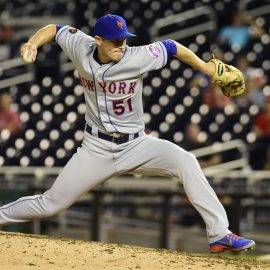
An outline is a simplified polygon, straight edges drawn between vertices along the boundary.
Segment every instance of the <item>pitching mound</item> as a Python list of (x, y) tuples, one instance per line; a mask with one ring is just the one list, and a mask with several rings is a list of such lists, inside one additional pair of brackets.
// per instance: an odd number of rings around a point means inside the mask
[(100, 243), (48, 237), (13, 233), (8, 233), (0, 232), (0, 270), (30, 270), (34, 269), (45, 270), (63, 269), (68, 270), (152, 270), (177, 270), (181, 269), (186, 270), (210, 269), (221, 270), (227, 269), (234, 270), (238, 269), (246, 270), (265, 269), (270, 269), (270, 263), (260, 262), (249, 260), (225, 258), (215, 255), (199, 255), (162, 250), (134, 247), (114, 244)]

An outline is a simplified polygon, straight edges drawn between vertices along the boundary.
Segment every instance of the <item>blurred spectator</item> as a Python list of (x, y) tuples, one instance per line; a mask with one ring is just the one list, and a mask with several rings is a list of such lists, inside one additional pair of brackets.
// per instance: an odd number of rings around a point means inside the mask
[(211, 86), (208, 90), (204, 92), (202, 98), (202, 102), (208, 106), (211, 110), (217, 109), (218, 110), (223, 110), (227, 105), (231, 105), (234, 107), (235, 105), (232, 99), (233, 98), (228, 97), (224, 95), (220, 88), (214, 85), (211, 85)]
[(267, 78), (263, 70), (259, 68), (255, 68), (257, 69), (252, 70), (247, 74), (246, 89), (247, 95), (249, 100), (251, 104), (256, 104), (260, 109), (264, 109), (265, 103), (265, 97), (263, 93), (263, 88), (267, 82)]
[(244, 54), (238, 54), (235, 61), (235, 67), (236, 67), (240, 70), (241, 70), (243, 74), (245, 79), (248, 77), (248, 76), (255, 68), (251, 66), (249, 61), (248, 60), (246, 55)]
[(232, 15), (232, 20), (230, 25), (223, 26), (218, 34), (218, 38), (221, 44), (225, 45), (226, 44), (230, 46), (231, 48), (235, 48), (239, 51), (240, 51), (248, 46), (250, 42), (253, 38), (258, 38), (263, 34), (264, 30), (256, 24), (255, 20), (252, 18), (247, 16), (237, 11)]
[(253, 169), (258, 170), (266, 169), (270, 169), (269, 164), (270, 166), (270, 96), (269, 96), (265, 98), (264, 107), (264, 109), (256, 116), (253, 125), (253, 129), (256, 134), (257, 139), (252, 149), (251, 148), (250, 158), (250, 162)]
[(200, 89), (200, 91), (204, 92), (204, 90), (206, 90), (210, 87), (212, 83), (211, 82), (211, 78), (205, 74), (201, 72), (198, 71), (195, 75), (193, 79), (191, 81), (189, 85), (191, 87), (189, 88), (196, 87)]
[[(185, 150), (189, 151), (200, 148), (212, 145), (212, 143), (207, 136), (207, 134), (201, 130), (200, 126), (196, 124), (192, 123), (188, 123), (185, 129), (184, 140), (182, 144), (181, 145)], [(200, 163), (201, 167), (205, 167), (209, 166), (216, 165), (222, 162), (222, 158), (221, 155), (217, 154), (211, 154), (204, 157), (198, 159), (199, 163)]]
[(267, 77), (262, 69), (258, 68), (249, 68), (245, 74), (246, 74), (246, 89), (245, 94), (240, 96), (236, 98), (236, 102), (240, 108), (248, 108), (249, 106), (254, 104), (258, 106), (260, 110), (264, 109), (265, 103), (265, 97), (263, 92), (263, 88), (267, 82)]
[(12, 134), (15, 134), (20, 131), (21, 125), (19, 113), (13, 110), (12, 107), (12, 97), (9, 91), (3, 91), (1, 92), (0, 93), (0, 132), (1, 132), (6, 129), (7, 130)]
[(0, 29), (0, 62), (10, 59), (12, 56), (12, 51), (11, 46), (12, 42), (11, 41), (13, 36), (14, 30), (9, 26), (2, 26)]

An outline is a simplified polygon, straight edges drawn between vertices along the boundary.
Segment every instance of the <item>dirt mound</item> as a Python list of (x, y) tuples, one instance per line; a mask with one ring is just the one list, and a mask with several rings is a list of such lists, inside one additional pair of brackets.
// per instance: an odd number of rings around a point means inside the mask
[(177, 270), (181, 269), (185, 270), (212, 269), (218, 270), (231, 269), (253, 270), (258, 269), (270, 269), (270, 263), (252, 260), (225, 258), (218, 255), (202, 255), (147, 248), (134, 247), (122, 245), (92, 242), (74, 240), (22, 234), (0, 232), (0, 270), (30, 270), (34, 269), (45, 270), (63, 269), (68, 270), (160, 270)]

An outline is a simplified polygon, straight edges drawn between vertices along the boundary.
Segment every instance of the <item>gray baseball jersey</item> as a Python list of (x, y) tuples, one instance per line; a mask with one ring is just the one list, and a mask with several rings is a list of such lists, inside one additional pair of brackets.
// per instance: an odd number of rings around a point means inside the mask
[(117, 132), (131, 134), (135, 133), (144, 129), (142, 98), (143, 80), (143, 74), (149, 71), (162, 68), (167, 62), (167, 52), (162, 42), (157, 42), (146, 46), (130, 47), (126, 46), (126, 49), (122, 58), (119, 62), (100, 65), (94, 58), (94, 52), (96, 48), (95, 40), (91, 37), (78, 30), (73, 32), (69, 26), (65, 26), (59, 30), (55, 39), (73, 63), (79, 74), (81, 83), (84, 89), (86, 104), (86, 122), (91, 126), (97, 126), (101, 131), (112, 132)]
[[(91, 128), (91, 132), (85, 130), (83, 143), (64, 168), (50, 189), (43, 194), (21, 198), (14, 202), (0, 207), (0, 224), (22, 222), (36, 218), (48, 217), (55, 214), (68, 207), (83, 194), (102, 182), (112, 177), (125, 173), (137, 173), (151, 175), (159, 175), (178, 178), (183, 185), (188, 197), (205, 221), (208, 239), (210, 243), (220, 239), (229, 233), (226, 212), (205, 177), (194, 155), (186, 151), (173, 143), (146, 135), (144, 131), (142, 99), (142, 78), (144, 73), (156, 69), (161, 68), (167, 63), (167, 52), (162, 42), (156, 42), (147, 46), (131, 47), (127, 46), (123, 58), (118, 62), (101, 65), (93, 59), (96, 46), (94, 39), (78, 30), (65, 26), (59, 30), (56, 36), (56, 40), (72, 61), (80, 76), (81, 83), (84, 89), (86, 104), (86, 122)], [(129, 140), (123, 143), (118, 143), (105, 139), (113, 133), (125, 133), (131, 135), (137, 133), (137, 137), (131, 136)]]

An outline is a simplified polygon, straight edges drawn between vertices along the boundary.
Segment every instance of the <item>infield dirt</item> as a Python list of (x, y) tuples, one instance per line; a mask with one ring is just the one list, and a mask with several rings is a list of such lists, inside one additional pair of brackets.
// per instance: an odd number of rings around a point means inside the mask
[(187, 253), (157, 249), (145, 248), (113, 244), (57, 238), (24, 234), (0, 232), (0, 270), (54, 270), (58, 269), (73, 270), (177, 270), (196, 270), (200, 269), (227, 270), (253, 270), (258, 269), (265, 270), (270, 269), (270, 262), (259, 262), (255, 260), (234, 258), (225, 258), (216, 254), (208, 255)]

